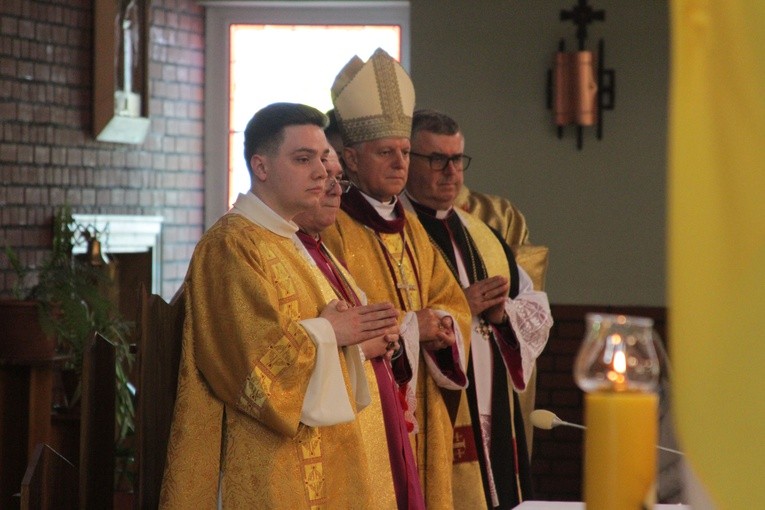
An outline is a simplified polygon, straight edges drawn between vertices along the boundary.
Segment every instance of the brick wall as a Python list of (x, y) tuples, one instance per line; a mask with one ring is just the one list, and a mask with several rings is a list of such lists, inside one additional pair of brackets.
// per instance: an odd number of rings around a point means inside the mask
[[(563, 420), (583, 425), (583, 393), (576, 385), (573, 378), (573, 362), (585, 334), (585, 315), (592, 312), (611, 313), (649, 317), (653, 319), (656, 330), (667, 346), (666, 327), (666, 309), (657, 307), (627, 307), (552, 305), (552, 312), (555, 322), (546, 348), (538, 360), (536, 408), (550, 410)], [(583, 431), (569, 427), (558, 427), (548, 431), (535, 428), (532, 465), (536, 499), (552, 501), (582, 501), (582, 451)]]
[[(162, 240), (163, 270), (162, 294), (169, 299), (181, 283), (194, 247), (203, 230), (203, 107), (204, 85), (204, 10), (193, 0), (151, 0), (147, 14), (149, 31), (148, 62), (150, 132), (142, 145), (133, 145), (96, 142), (92, 130), (93, 0), (1, 0), (0, 5), (0, 183), (0, 246), (13, 246), (27, 266), (37, 266), (50, 248), (52, 219), (55, 209), (67, 203), (78, 213), (160, 215), (164, 217)], [(7, 295), (15, 280), (4, 256), (0, 256), (0, 295)]]

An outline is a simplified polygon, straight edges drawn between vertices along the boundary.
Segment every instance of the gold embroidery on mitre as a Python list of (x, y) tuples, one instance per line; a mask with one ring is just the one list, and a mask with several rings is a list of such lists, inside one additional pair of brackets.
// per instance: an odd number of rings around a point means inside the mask
[(365, 64), (355, 55), (341, 71), (332, 86), (331, 91), (335, 112), (345, 146), (360, 142), (388, 137), (409, 137), (411, 133), (412, 114), (415, 101), (414, 87), (409, 76), (400, 64), (382, 49), (378, 48)]

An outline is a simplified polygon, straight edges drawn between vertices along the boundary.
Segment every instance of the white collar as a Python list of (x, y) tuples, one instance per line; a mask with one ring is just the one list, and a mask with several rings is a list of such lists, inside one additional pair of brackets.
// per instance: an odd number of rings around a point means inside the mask
[(383, 203), (372, 197), (366, 194), (359, 189), (362, 195), (374, 208), (382, 218), (389, 221), (397, 218), (397, 216), (394, 209), (398, 199), (398, 197), (394, 196), (390, 203)]
[[(414, 209), (411, 204), (414, 203), (418, 203), (405, 189), (400, 198), (403, 206), (411, 211), (415, 210)], [(445, 219), (454, 208), (450, 206), (448, 209), (435, 211), (435, 217), (438, 219)]]
[(251, 221), (267, 229), (276, 234), (286, 238), (291, 238), (298, 231), (298, 226), (294, 222), (285, 220), (259, 198), (250, 191), (245, 194), (239, 194), (234, 204), (227, 214), (239, 214)]

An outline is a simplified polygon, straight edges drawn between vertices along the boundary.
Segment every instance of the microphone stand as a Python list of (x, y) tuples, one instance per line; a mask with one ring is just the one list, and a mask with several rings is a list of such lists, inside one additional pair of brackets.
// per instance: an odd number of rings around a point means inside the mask
[[(579, 429), (586, 430), (586, 427), (582, 425), (568, 422), (562, 420), (550, 411), (541, 409), (533, 411), (530, 416), (534, 426), (541, 429), (549, 430), (558, 426), (565, 426)], [(662, 451), (684, 456), (684, 453), (678, 450), (658, 445), (656, 445), (656, 448)]]

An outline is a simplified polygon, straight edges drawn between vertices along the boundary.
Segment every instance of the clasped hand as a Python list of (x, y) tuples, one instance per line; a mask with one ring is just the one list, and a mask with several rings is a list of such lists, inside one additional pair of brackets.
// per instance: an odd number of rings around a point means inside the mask
[(483, 314), (486, 320), (493, 324), (499, 324), (503, 321), (505, 314), (504, 306), (509, 290), (509, 283), (508, 279), (502, 276), (495, 276), (476, 282), (464, 289), (464, 293), (467, 299), (472, 315), (477, 316)]
[(399, 335), (397, 331), (395, 334), (386, 334), (363, 342), (359, 345), (366, 359), (372, 359), (383, 356), (390, 360), (392, 357), (394, 352), (400, 347), (399, 342)]
[(380, 342), (385, 342), (386, 346), (392, 340), (384, 340), (386, 335), (398, 337), (398, 312), (391, 303), (381, 303), (352, 307), (344, 301), (331, 300), (321, 312), (320, 317), (327, 319), (332, 326), (339, 346), (353, 345), (382, 336)]
[(420, 342), (424, 349), (434, 351), (449, 347), (456, 342), (456, 337), (453, 328), (453, 319), (449, 316), (439, 317), (433, 309), (426, 308), (415, 312), (417, 318), (420, 337)]

